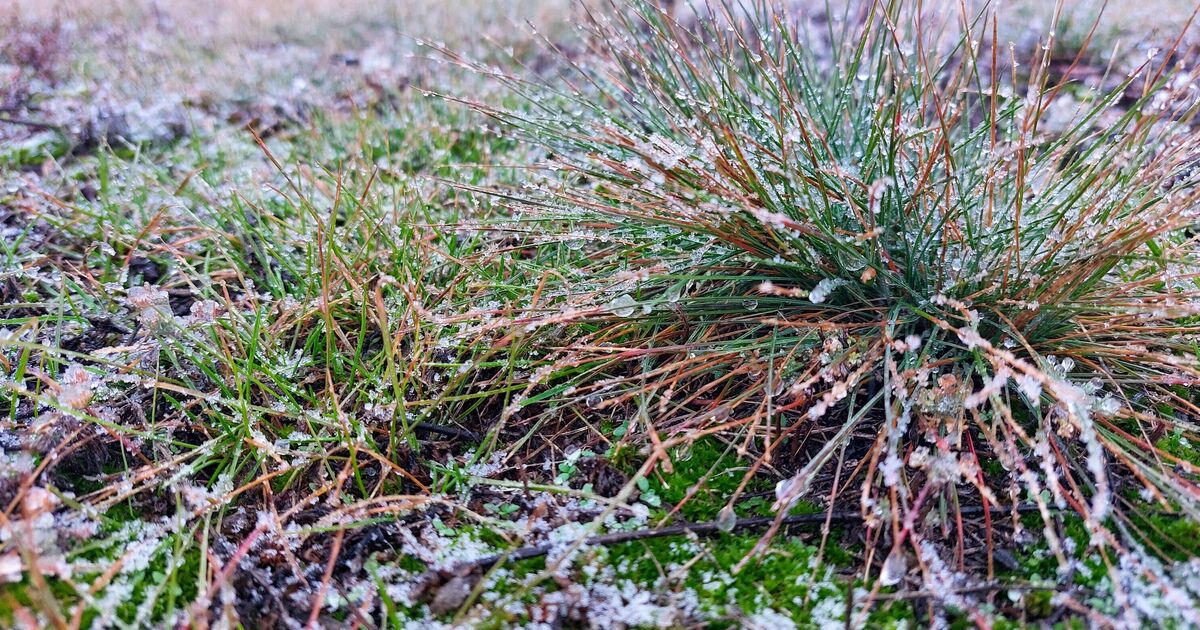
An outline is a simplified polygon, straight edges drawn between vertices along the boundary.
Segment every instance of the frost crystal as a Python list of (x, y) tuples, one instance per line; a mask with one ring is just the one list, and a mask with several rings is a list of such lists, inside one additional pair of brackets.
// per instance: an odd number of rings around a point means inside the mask
[(827, 278), (820, 281), (809, 293), (809, 301), (815, 304), (823, 303), (834, 290), (848, 283), (842, 279), (835, 279)]

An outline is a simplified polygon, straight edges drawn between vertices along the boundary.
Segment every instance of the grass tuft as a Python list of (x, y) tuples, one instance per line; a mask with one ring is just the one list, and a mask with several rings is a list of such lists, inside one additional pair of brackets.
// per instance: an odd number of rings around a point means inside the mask
[[(475, 105), (545, 151), (553, 173), (510, 205), (524, 223), (583, 244), (584, 262), (554, 287), (555, 311), (540, 322), (576, 321), (577, 339), (561, 361), (593, 366), (574, 383), (602, 408), (635, 403), (642, 409), (635, 433), (665, 465), (664, 446), (724, 435), (749, 464), (744, 484), (765, 468), (790, 472), (776, 488), (774, 507), (780, 516), (801, 497), (858, 506), (868, 527), (865, 571), (875, 589), (909, 582), (946, 595), (939, 601), (985, 624), (988, 614), (955, 588), (994, 577), (994, 529), (1012, 514), (1014, 540), (1043, 538), (1064, 577), (1083, 554), (1101, 556), (1113, 584), (1146, 583), (1169, 599), (1192, 601), (1187, 586), (1155, 571), (1146, 530), (1133, 524), (1119, 493), (1134, 487), (1147, 505), (1194, 522), (1200, 515), (1195, 465), (1154, 444), (1166, 433), (1194, 436), (1197, 385), (1195, 233), (1199, 197), (1194, 72), (1169, 65), (1175, 51), (1148, 59), (1109, 89), (1059, 83), (1050, 76), (1053, 33), (1030, 59), (1019, 58), (994, 39), (996, 19), (991, 13), (932, 16), (904, 2), (851, 4), (844, 15), (813, 19), (770, 3), (709, 3), (682, 17), (645, 1), (628, 9), (592, 14), (584, 27), (591, 62), (567, 66), (561, 90), (508, 78), (530, 107), (517, 110)], [(1070, 544), (1058, 524), (1064, 513), (1078, 514), (1090, 536), (1084, 545)], [(963, 505), (983, 505), (989, 517), (979, 526), (956, 513)], [(1015, 515), (1021, 505), (1036, 506), (1040, 523), (1027, 529)], [(741, 563), (765, 552), (771, 531)], [(1181, 619), (1200, 620), (1193, 606), (1180, 606)], [(1068, 579), (1058, 601), (1073, 601)]]

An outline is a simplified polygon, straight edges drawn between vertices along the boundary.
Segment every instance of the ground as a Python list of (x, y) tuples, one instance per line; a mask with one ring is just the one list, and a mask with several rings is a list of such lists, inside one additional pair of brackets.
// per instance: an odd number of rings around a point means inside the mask
[[(578, 269), (609, 241), (602, 224), (547, 231), (510, 198), (546, 184), (530, 175), (551, 169), (554, 152), (509, 133), (487, 110), (536, 111), (499, 74), (550, 82), (589, 53), (572, 26), (594, 8), (562, 0), (210, 2), (49, 3), (20, 1), (0, 5), (0, 180), (0, 624), (30, 627), (319, 627), (554, 626), (907, 627), (978, 622), (967, 611), (933, 603), (901, 559), (879, 558), (861, 512), (841, 510), (814, 494), (784, 508), (788, 522), (766, 541), (779, 482), (796, 473), (837, 425), (817, 425), (776, 461), (755, 460), (749, 436), (715, 433), (698, 438), (654, 432), (662, 402), (605, 385), (625, 374), (608, 362), (576, 362), (562, 348), (577, 341), (546, 318), (544, 288), (560, 280), (593, 291)], [(1010, 514), (963, 508), (960, 523), (929, 521), (965, 549), (951, 575), (986, 572), (988, 581), (952, 583), (1002, 626), (1081, 624), (1093, 618), (1057, 598), (1063, 578), (1049, 547), (1021, 542), (1042, 523), (1014, 507)], [(1187, 1), (1110, 2), (1079, 75), (1097, 80), (1170, 43), (1192, 9)], [(1107, 559), (1078, 562), (1071, 602), (1119, 619)], [(1035, 49), (1052, 19), (1040, 3), (1007, 3), (997, 30), (1017, 48)], [(1194, 554), (1194, 524), (1146, 511), (1177, 564), (1161, 568), (1183, 575)], [(1069, 3), (1058, 40), (1066, 60), (1082, 48), (1099, 3)], [(1155, 435), (1161, 449), (1196, 464), (1188, 430)], [(1089, 530), (1064, 514), (1059, 533), (1073, 544), (1088, 545)], [(637, 359), (619, 330), (594, 342)], [(624, 293), (608, 305), (618, 317), (642, 307)], [(737, 395), (720, 383), (693, 396), (703, 402)], [(829, 494), (839, 481), (823, 477), (816, 485)], [(853, 446), (840, 457), (867, 461)]]

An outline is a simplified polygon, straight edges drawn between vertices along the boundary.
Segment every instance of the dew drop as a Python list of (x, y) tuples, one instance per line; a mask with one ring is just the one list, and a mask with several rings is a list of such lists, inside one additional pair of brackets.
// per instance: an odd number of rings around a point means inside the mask
[(668, 288), (665, 293), (665, 297), (668, 302), (673, 304), (678, 302), (680, 299), (684, 289), (684, 283), (677, 283)]
[(891, 586), (899, 583), (907, 572), (907, 564), (903, 551), (898, 546), (892, 550), (884, 563), (880, 575), (880, 583), (885, 586)]
[(736, 514), (730, 505), (726, 505), (718, 514), (716, 524), (719, 530), (727, 533), (732, 531), (735, 527), (737, 523), (737, 518)]
[(608, 309), (616, 315), (620, 317), (630, 317), (634, 313), (637, 302), (628, 294), (622, 294), (608, 303)]

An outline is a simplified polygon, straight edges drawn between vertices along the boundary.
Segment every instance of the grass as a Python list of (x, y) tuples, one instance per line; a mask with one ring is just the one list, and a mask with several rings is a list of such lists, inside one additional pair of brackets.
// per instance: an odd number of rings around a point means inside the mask
[[(837, 453), (850, 447), (861, 424), (875, 437), (854, 483), (863, 514), (887, 514), (892, 559), (915, 553), (928, 588), (958, 579), (937, 573), (937, 545), (914, 528), (933, 502), (995, 504), (1007, 484), (1014, 500), (1028, 499), (1041, 511), (1045, 539), (1064, 570), (1071, 562), (1056, 533), (1055, 512), (1069, 508), (1084, 518), (1094, 546), (1138, 567), (1142, 538), (1113, 504), (1109, 461), (1125, 469), (1160, 505), (1195, 520), (1195, 495), (1185, 462), (1163, 465), (1172, 456), (1141, 439), (1154, 426), (1188, 430), (1191, 399), (1170, 389), (1195, 377), (1194, 326), (1186, 303), (1196, 288), (1189, 267), (1195, 191), (1190, 167), (1195, 100), (1174, 96), (1164, 62), (1148, 61), (1111, 91), (1093, 91), (1065, 128), (1044, 132), (1062, 86), (1049, 81), (1050, 52), (1034, 57), (1027, 97), (1005, 80), (997, 61), (999, 42), (971, 38), (989, 29), (987, 14), (958, 16), (959, 24), (931, 24), (899, 4), (882, 2), (829, 29), (831, 55), (810, 45), (826, 35), (764, 4), (724, 5), (687, 27), (652, 5), (591, 21), (592, 64), (572, 66), (565, 91), (512, 78), (509, 84), (532, 104), (532, 111), (476, 106), (552, 154), (569, 183), (524, 197), (524, 207), (546, 225), (604, 225), (613, 246), (594, 250), (588, 265), (595, 283), (584, 296), (559, 293), (581, 319), (604, 310), (625, 320), (586, 336), (584, 357), (623, 369), (631, 352), (607, 352), (603, 343), (643, 349), (640, 368), (605, 380), (627, 397), (659, 398), (658, 430), (688, 441), (696, 433), (735, 432), (761, 464), (773, 460), (783, 437), (837, 412), (836, 433), (777, 492), (777, 511), (806, 495)], [(980, 448), (1011, 471), (1002, 482), (981, 476)], [(1111, 108), (1137, 81), (1143, 94), (1119, 116)], [(963, 566), (963, 525), (959, 519), (956, 563)], [(710, 393), (675, 404), (675, 391)], [(1042, 463), (1028, 467), (1023, 457), (1039, 453)], [(879, 583), (895, 582), (884, 562)]]
[[(845, 626), (1195, 623), (1196, 412), (1195, 143), (1190, 71), (1162, 55), (1089, 85), (1059, 73), (1061, 42), (1029, 57), (1003, 46), (992, 13), (921, 14), (904, 2), (849, 5), (844, 16), (807, 20), (766, 3), (713, 3), (710, 13), (638, 2), (620, 7), (580, 6), (581, 28), (514, 44), (509, 59), (484, 46), (428, 44), (422, 54), (475, 71), (413, 69), (420, 89), (382, 89), (369, 106), (313, 105), (305, 116), (240, 127), (200, 117), (186, 134), (160, 142), (105, 137), (87, 149), (15, 148), (7, 154), (0, 257), (0, 624), (39, 627), (523, 625), (538, 622), (590, 625)], [(650, 531), (677, 523), (716, 524), (717, 532), (585, 546), (590, 535)], [(829, 514), (826, 525), (748, 529), (739, 517)], [(1066, 47), (1091, 60), (1099, 44), (1086, 34)], [(543, 557), (519, 559), (535, 545), (549, 545)]]

